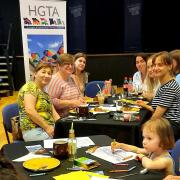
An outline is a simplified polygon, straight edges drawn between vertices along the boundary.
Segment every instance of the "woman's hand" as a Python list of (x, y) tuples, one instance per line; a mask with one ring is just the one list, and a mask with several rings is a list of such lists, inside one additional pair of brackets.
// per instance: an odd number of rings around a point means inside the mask
[(74, 108), (79, 106), (83, 103), (78, 99), (76, 100), (71, 100), (71, 108)]
[(46, 132), (52, 139), (54, 135), (54, 127), (50, 125), (48, 125), (45, 129)]
[(81, 103), (85, 104), (86, 102), (86, 101), (85, 97), (80, 97), (79, 99)]
[(71, 100), (72, 105), (70, 106), (73, 108), (74, 108), (86, 103), (85, 98), (82, 97), (76, 100)]
[(149, 105), (148, 106), (145, 102), (144, 104), (144, 101), (140, 100), (137, 100), (136, 103), (136, 105), (138, 105), (152, 112), (154, 112), (153, 108)]

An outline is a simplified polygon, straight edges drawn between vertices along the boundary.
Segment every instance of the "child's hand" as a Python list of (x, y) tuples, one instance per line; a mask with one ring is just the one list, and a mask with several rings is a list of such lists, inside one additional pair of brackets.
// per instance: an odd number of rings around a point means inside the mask
[(115, 141), (111, 142), (111, 148), (113, 154), (115, 150), (116, 149), (120, 147), (120, 143), (119, 143), (114, 140)]

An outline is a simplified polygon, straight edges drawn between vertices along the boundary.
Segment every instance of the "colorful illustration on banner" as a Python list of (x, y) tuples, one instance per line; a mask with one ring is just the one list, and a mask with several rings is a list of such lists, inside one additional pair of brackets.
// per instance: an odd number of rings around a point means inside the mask
[(57, 63), (58, 56), (63, 53), (64, 53), (64, 46), (63, 39), (63, 35), (43, 35), (33, 34), (29, 34), (28, 36), (27, 34), (28, 44), (29, 57), (30, 69), (31, 73), (33, 70), (40, 61), (44, 62), (49, 63), (55, 67)]

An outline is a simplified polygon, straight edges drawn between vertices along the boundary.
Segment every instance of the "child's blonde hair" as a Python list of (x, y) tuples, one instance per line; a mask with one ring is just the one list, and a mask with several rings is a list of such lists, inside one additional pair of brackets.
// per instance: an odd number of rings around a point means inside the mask
[(150, 130), (148, 131), (155, 132), (159, 137), (160, 141), (160, 145), (159, 145), (162, 149), (166, 150), (170, 149), (174, 147), (175, 141), (173, 131), (171, 125), (167, 119), (163, 118), (160, 118), (156, 119), (151, 119), (144, 123), (142, 127), (142, 132), (144, 128), (148, 128)]

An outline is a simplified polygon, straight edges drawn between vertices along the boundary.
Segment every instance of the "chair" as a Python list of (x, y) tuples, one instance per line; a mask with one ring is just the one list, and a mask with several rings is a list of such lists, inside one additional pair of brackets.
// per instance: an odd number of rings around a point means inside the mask
[(87, 84), (85, 88), (85, 95), (89, 97), (94, 98), (100, 90), (99, 89), (97, 85), (98, 83), (101, 89), (104, 87), (104, 81), (92, 81), (88, 83)]
[(10, 141), (9, 137), (8, 132), (11, 133), (12, 133), (12, 129), (11, 120), (12, 117), (17, 116), (19, 115), (19, 111), (18, 104), (16, 103), (12, 103), (14, 104), (10, 104), (4, 107), (2, 111), (3, 123), (5, 131), (5, 132), (7, 139), (7, 140), (10, 145)]
[(171, 154), (172, 157), (175, 163), (175, 173), (178, 175), (180, 175), (179, 166), (180, 168), (180, 161), (179, 163), (180, 159), (179, 160), (180, 156), (180, 139), (178, 140), (177, 140), (174, 148), (172, 149)]

